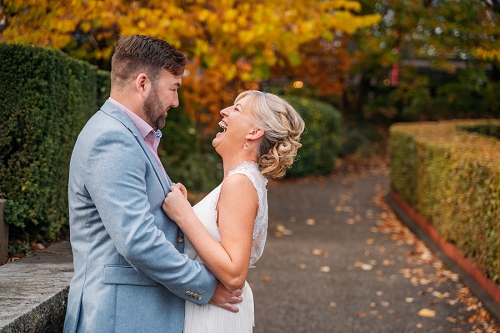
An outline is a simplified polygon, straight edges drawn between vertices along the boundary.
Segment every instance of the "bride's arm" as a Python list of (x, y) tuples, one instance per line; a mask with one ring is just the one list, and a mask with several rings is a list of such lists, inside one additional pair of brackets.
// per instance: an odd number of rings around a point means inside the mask
[(234, 174), (223, 181), (217, 207), (218, 215), (218, 224), (222, 243), (217, 242), (208, 232), (197, 217), (189, 204), (184, 198), (177, 187), (172, 187), (163, 204), (163, 210), (179, 225), (209, 270), (213, 273), (216, 278), (230, 290), (241, 288), (244, 284), (248, 273), (251, 251), (254, 222), (258, 209), (258, 195), (250, 180), (244, 174)]

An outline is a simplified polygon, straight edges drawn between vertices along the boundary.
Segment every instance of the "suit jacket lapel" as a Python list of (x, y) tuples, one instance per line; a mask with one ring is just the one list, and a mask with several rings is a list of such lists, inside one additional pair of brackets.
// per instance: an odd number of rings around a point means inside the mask
[(153, 156), (145, 141), (141, 136), (139, 132), (134, 124), (126, 114), (120, 110), (117, 106), (107, 100), (104, 105), (101, 107), (101, 111), (118, 120), (133, 134), (148, 158), (164, 190), (165, 195), (170, 191), (169, 188), (172, 183), (167, 174), (167, 179), (165, 178), (163, 173)]

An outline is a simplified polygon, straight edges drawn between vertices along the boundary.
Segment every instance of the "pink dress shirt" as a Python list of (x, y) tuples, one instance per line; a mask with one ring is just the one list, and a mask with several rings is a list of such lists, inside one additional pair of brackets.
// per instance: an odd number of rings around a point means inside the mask
[(120, 103), (110, 97), (108, 100), (118, 107), (122, 111), (127, 115), (134, 124), (138, 130), (152, 154), (156, 162), (162, 171), (166, 179), (168, 180), (166, 173), (159, 158), (157, 154), (157, 149), (159, 145), (162, 134), (159, 129), (156, 133), (154, 130), (149, 124), (140, 117), (131, 111), (126, 107)]

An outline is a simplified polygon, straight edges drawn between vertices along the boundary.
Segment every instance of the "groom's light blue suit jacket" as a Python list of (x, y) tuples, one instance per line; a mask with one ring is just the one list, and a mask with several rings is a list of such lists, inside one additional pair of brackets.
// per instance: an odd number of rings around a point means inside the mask
[(169, 190), (169, 184), (131, 119), (108, 100), (88, 122), (78, 137), (71, 160), (69, 185), (70, 233), (74, 259), (74, 275), (70, 287), (64, 332), (183, 332), (185, 299), (203, 305), (213, 296), (217, 281), (203, 265), (189, 259), (183, 252), (183, 234), (161, 209), (162, 202)]

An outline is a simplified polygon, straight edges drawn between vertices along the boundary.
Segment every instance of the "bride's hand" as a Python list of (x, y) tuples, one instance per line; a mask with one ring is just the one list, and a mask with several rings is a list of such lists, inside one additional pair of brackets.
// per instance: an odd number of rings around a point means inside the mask
[(175, 186), (179, 188), (181, 192), (187, 200), (188, 196), (188, 192), (186, 188), (183, 184), (179, 182), (180, 183), (176, 183)]
[(190, 203), (186, 200), (187, 192), (182, 183), (180, 188), (177, 184), (170, 187), (170, 191), (165, 198), (162, 204), (162, 208), (165, 213), (175, 222), (180, 226), (181, 222), (185, 219), (185, 215), (192, 211)]

